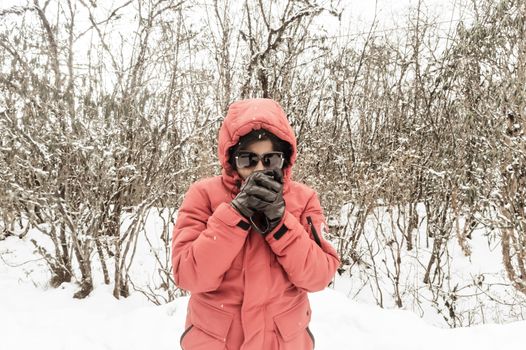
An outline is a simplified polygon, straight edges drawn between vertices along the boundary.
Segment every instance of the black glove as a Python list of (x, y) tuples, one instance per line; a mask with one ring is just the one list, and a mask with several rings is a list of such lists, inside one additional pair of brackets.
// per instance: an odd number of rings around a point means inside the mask
[[(279, 222), (284, 213), (285, 204), (282, 195), (282, 174), (281, 170), (254, 171), (245, 181), (238, 195), (232, 200), (231, 205), (240, 213), (251, 222), (253, 227), (259, 232), (264, 234), (270, 232)], [(265, 225), (257, 224), (261, 221), (265, 221)]]
[(260, 232), (265, 234), (271, 231), (277, 226), (284, 214), (285, 208), (285, 203), (283, 197), (283, 190), (282, 179), (283, 175), (281, 169), (274, 169), (261, 172), (256, 172), (255, 179), (256, 184), (250, 192), (251, 197), (248, 204), (250, 209), (257, 213), (263, 214), (266, 223), (264, 228), (259, 228), (250, 217), (253, 226)]
[(238, 194), (232, 201), (231, 204), (238, 212), (248, 219), (252, 217), (256, 212), (261, 210), (262, 204), (257, 198), (261, 198), (274, 199), (275, 193), (260, 185), (263, 181), (268, 181), (268, 176), (259, 171), (258, 172), (254, 172), (248, 177), (247, 177)]

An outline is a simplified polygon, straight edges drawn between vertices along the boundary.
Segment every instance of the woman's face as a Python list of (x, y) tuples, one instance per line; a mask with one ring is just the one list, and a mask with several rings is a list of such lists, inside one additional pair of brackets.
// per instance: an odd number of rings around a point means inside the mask
[[(243, 151), (247, 151), (256, 153), (259, 155), (270, 152), (274, 151), (272, 143), (270, 140), (260, 140), (262, 141), (257, 141), (244, 148)], [(238, 168), (237, 171), (241, 178), (245, 179), (251, 174), (255, 171), (265, 170), (265, 168), (260, 160), (255, 167), (249, 168)]]

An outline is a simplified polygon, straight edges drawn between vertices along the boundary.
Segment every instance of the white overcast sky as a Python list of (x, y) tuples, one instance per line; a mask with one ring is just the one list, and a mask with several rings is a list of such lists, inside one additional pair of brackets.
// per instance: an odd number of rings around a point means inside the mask
[[(411, 6), (415, 7), (419, 0), (343, 0), (341, 3), (345, 5), (344, 17), (351, 23), (351, 31), (365, 29), (368, 24), (373, 20), (376, 7), (377, 11), (378, 28), (388, 29), (403, 19), (406, 13), (406, 9)], [(441, 21), (449, 21), (458, 19), (460, 15), (459, 4), (462, 0), (423, 0), (422, 10), (427, 13), (434, 14), (439, 17)], [(4, 9), (13, 6), (24, 6), (33, 3), (33, 0), (0, 0), (0, 9)], [(110, 4), (118, 4), (122, 2), (117, 0), (113, 1), (96, 1), (101, 6), (113, 7)], [(40, 0), (41, 4), (45, 1)]]

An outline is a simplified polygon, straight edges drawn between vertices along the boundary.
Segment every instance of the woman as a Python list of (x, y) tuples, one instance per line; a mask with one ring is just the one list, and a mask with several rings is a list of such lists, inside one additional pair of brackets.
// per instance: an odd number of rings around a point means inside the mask
[(219, 132), (219, 159), (223, 167), (221, 175), (196, 182), (190, 187), (180, 208), (174, 230), (172, 246), (172, 259), (175, 282), (179, 287), (191, 292), (186, 321), (186, 329), (180, 339), (183, 350), (209, 350), (222, 349), (265, 350), (270, 349), (293, 350), (314, 349), (314, 339), (308, 327), (311, 315), (307, 293), (325, 289), (340, 263), (336, 251), (321, 235), (326, 224), (316, 192), (305, 185), (291, 180), (291, 170), (296, 158), (296, 138), (281, 107), (275, 101), (267, 99), (251, 99), (234, 102), (230, 107)]

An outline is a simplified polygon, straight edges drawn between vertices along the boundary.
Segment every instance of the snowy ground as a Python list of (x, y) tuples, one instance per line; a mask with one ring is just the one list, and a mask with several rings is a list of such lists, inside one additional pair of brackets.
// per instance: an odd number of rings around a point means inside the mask
[[(0, 350), (38, 349), (43, 350), (88, 350), (179, 349), (179, 337), (183, 329), (187, 298), (183, 298), (162, 306), (154, 306), (136, 292), (126, 299), (118, 301), (111, 296), (111, 287), (100, 284), (86, 300), (77, 300), (70, 297), (77, 288), (72, 284), (64, 284), (57, 289), (46, 288), (48, 275), (43, 261), (33, 254), (33, 249), (28, 239), (22, 240), (15, 237), (9, 237), (0, 243)], [(489, 325), (456, 329), (443, 329), (431, 326), (411, 312), (386, 310), (371, 305), (358, 303), (350, 300), (342, 293), (329, 289), (310, 295), (313, 311), (312, 330), (316, 337), (317, 349), (359, 349), (363, 350), (394, 349), (468, 349), (523, 348), (526, 321), (512, 323), (505, 325)]]

